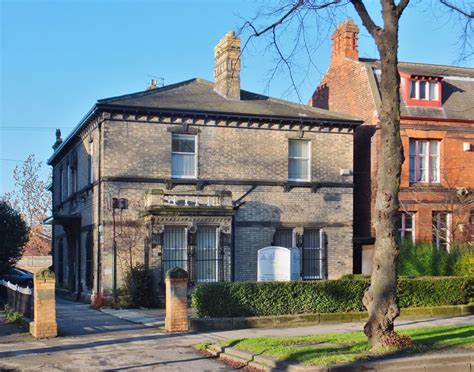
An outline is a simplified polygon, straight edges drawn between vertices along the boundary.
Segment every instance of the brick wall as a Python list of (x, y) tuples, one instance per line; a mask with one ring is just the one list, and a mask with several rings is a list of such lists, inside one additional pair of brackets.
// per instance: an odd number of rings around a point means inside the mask
[[(85, 285), (85, 241), (89, 226), (93, 228), (94, 251), (93, 256), (94, 288), (97, 280), (96, 274), (97, 239), (100, 234), (102, 269), (100, 273), (101, 286), (107, 292), (113, 287), (113, 237), (111, 201), (113, 197), (128, 198), (130, 209), (117, 216), (117, 227), (139, 218), (139, 213), (143, 211), (144, 194), (151, 189), (166, 189), (168, 184), (161, 182), (171, 178), (171, 133), (169, 129), (179, 126), (163, 122), (112, 120), (107, 120), (103, 123), (102, 176), (108, 179), (101, 182), (101, 195), (96, 185), (81, 198), (62, 203), (59, 212), (81, 215), (81, 224), (78, 240), (80, 246), (72, 256), (67, 253), (71, 251), (70, 242), (61, 226), (55, 227), (55, 259), (57, 263), (59, 240), (63, 240), (65, 277), (63, 281), (67, 284), (72, 274), (78, 279), (78, 273), (72, 271), (72, 259), (81, 260), (81, 291), (89, 293)], [(352, 272), (352, 193), (351, 187), (333, 188), (322, 187), (312, 192), (310, 187), (296, 188), (287, 191), (281, 186), (259, 186), (245, 198), (246, 203), (235, 214), (235, 241), (234, 252), (225, 252), (225, 280), (232, 279), (230, 265), (233, 254), (235, 258), (234, 276), (236, 280), (256, 280), (256, 260), (257, 250), (272, 243), (274, 230), (279, 226), (328, 228), (328, 257), (329, 277), (335, 277)], [(232, 194), (232, 199), (236, 200), (249, 190), (251, 184), (238, 184), (250, 181), (273, 182), (286, 182), (288, 178), (288, 140), (301, 138), (298, 129), (257, 129), (194, 125), (192, 129), (198, 132), (198, 179), (211, 181), (210, 185), (205, 186), (203, 192), (229, 190)], [(352, 176), (341, 176), (340, 169), (352, 169), (352, 153), (353, 133), (345, 129), (339, 130), (325, 128), (304, 131), (303, 138), (311, 141), (311, 182), (335, 182), (352, 184)], [(134, 264), (145, 261), (145, 229), (143, 225), (143, 235), (134, 241), (133, 256)], [(119, 288), (128, 264), (122, 253), (117, 262), (117, 281)], [(172, 192), (196, 191), (196, 185), (174, 185)], [(87, 135), (82, 143), (77, 145), (77, 152), (87, 154), (90, 139)], [(97, 208), (100, 199), (102, 233), (98, 233)], [(80, 186), (88, 183), (88, 173), (80, 170)], [(159, 258), (150, 256), (150, 263), (159, 264)], [(78, 168), (88, 169), (87, 163), (80, 161)], [(98, 143), (97, 133), (92, 131), (93, 143)], [(117, 238), (119, 252), (124, 243)], [(213, 184), (212, 180), (219, 180), (224, 184)], [(79, 291), (79, 283), (75, 283), (75, 290)], [(94, 156), (98, 155), (98, 149), (94, 149)], [(140, 178), (140, 182), (133, 182), (135, 178)], [(96, 168), (95, 177), (99, 174)]]

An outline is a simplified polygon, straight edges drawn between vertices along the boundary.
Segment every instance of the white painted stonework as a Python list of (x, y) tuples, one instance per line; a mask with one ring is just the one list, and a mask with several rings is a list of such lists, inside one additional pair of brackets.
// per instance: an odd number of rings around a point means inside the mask
[(300, 280), (300, 263), (299, 250), (296, 248), (289, 249), (284, 247), (269, 246), (258, 250), (257, 269), (257, 281), (281, 281)]

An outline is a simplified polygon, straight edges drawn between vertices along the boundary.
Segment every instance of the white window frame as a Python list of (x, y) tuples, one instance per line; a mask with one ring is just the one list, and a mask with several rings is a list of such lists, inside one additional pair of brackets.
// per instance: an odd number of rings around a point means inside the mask
[[(399, 216), (401, 219), (401, 228), (398, 229), (398, 235), (402, 242), (405, 238), (406, 232), (410, 231), (412, 235), (412, 243), (415, 243), (416, 241), (415, 235), (416, 231), (416, 213), (412, 212), (399, 212)], [(412, 225), (411, 229), (407, 229), (406, 226), (406, 217), (407, 215), (411, 216), (412, 224)]]
[[(198, 174), (198, 136), (193, 134), (176, 133), (172, 133), (171, 140), (171, 177), (175, 179), (196, 179)], [(192, 137), (194, 140), (195, 147), (194, 152), (194, 175), (188, 176), (179, 175), (173, 174), (173, 169), (172, 160), (173, 154), (184, 154), (188, 155), (191, 153), (178, 152), (174, 152), (172, 148), (172, 144), (173, 138), (174, 136), (187, 137)]]
[[(288, 142), (288, 181), (301, 182), (311, 182), (311, 178), (312, 176), (311, 172), (312, 166), (312, 150), (311, 141), (307, 140), (293, 139), (289, 139)], [(290, 159), (307, 160), (308, 160), (308, 177), (307, 179), (291, 178), (290, 177)], [(289, 149), (291, 140), (292, 141), (298, 142), (296, 141), (308, 143), (308, 157), (307, 159), (302, 157), (290, 157), (290, 153)]]
[[(410, 79), (409, 82), (409, 97), (410, 99), (427, 101), (439, 101), (439, 82), (435, 80), (431, 80), (421, 79), (420, 80)], [(420, 98), (420, 82), (423, 82), (421, 81), (426, 82), (425, 93), (425, 98)], [(431, 91), (430, 87), (432, 84), (436, 85), (435, 93), (435, 97), (431, 96)], [(412, 82), (415, 86), (415, 97), (412, 97), (410, 93), (411, 93), (411, 88)]]
[[(437, 249), (440, 249), (443, 242), (441, 234), (442, 230), (446, 230), (446, 249), (449, 253), (450, 250), (452, 237), (451, 238), (452, 216), (451, 212), (441, 211), (432, 211), (432, 226), (433, 234), (435, 239), (434, 243)], [(444, 227), (441, 226), (441, 218), (440, 218), (442, 214), (446, 215), (446, 226)]]
[[(437, 140), (426, 140), (410, 139), (409, 144), (409, 183), (417, 183), (436, 184), (440, 183), (440, 163), (441, 141)], [(424, 155), (424, 164), (427, 175), (426, 180), (421, 180), (421, 172), (419, 168), (419, 160), (420, 156), (419, 149), (419, 142), (426, 142), (427, 146), (426, 155)], [(431, 180), (431, 172), (430, 161), (432, 157), (436, 157), (436, 163), (437, 171), (435, 180)], [(436, 142), (438, 144), (437, 155), (432, 155), (430, 150), (431, 144)], [(414, 163), (415, 167), (414, 172), (414, 179), (412, 178), (411, 159), (414, 156)], [(411, 143), (415, 143), (415, 152), (413, 155), (411, 152)]]

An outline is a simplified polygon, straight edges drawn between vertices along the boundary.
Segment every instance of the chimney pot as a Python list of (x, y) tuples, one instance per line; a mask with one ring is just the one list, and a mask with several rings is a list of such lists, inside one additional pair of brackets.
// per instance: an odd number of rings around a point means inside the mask
[(240, 100), (240, 39), (236, 36), (234, 32), (228, 32), (217, 44), (214, 49), (214, 89), (223, 96), (229, 99)]
[(147, 89), (149, 90), (156, 89), (157, 87), (157, 80), (155, 79), (151, 79), (150, 84)]

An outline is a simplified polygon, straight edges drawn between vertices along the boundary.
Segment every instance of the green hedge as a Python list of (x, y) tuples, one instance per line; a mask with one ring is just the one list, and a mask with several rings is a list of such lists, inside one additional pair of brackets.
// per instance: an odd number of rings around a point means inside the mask
[[(314, 313), (326, 313), (356, 311), (364, 311), (362, 300), (365, 289), (371, 284), (369, 279), (342, 279), (338, 280), (303, 282), (232, 282), (200, 284), (195, 287), (192, 294), (192, 305), (199, 317), (231, 317), (276, 315)], [(415, 279), (399, 278), (398, 288), (401, 307), (414, 307), (465, 304), (472, 299), (474, 291), (474, 277), (424, 277)]]
[(400, 245), (400, 251), (397, 268), (398, 275), (405, 276), (474, 276), (474, 248), (467, 246), (453, 246), (449, 252), (443, 249), (439, 249), (429, 243), (414, 244), (406, 240)]

